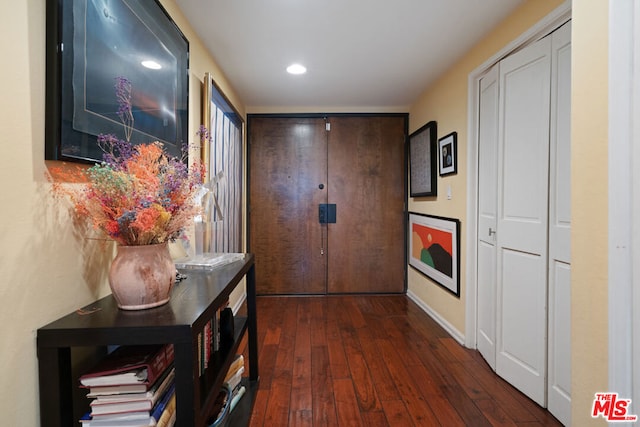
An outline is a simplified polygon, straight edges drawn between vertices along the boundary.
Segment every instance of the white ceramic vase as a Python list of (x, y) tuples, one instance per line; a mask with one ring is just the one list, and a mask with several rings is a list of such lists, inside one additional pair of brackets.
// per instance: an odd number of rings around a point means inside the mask
[(113, 295), (117, 302), (119, 308), (125, 310), (138, 310), (156, 307), (167, 303), (170, 299), (172, 289), (175, 282), (176, 272), (175, 265), (170, 255), (167, 243), (136, 246), (118, 246), (117, 254), (112, 263), (109, 273), (109, 282)]

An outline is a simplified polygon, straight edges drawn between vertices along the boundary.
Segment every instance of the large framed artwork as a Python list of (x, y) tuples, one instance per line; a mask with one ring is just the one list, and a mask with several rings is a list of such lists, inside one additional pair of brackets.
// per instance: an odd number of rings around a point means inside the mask
[(46, 59), (47, 74), (46, 99), (45, 159), (90, 162), (102, 160), (102, 152), (97, 144), (98, 134), (112, 134), (123, 139), (122, 124), (119, 118), (115, 86), (117, 78), (123, 77), (131, 82), (134, 126), (130, 139), (133, 144), (157, 141), (163, 143), (166, 151), (177, 156), (181, 155), (182, 145), (188, 141), (188, 41), (157, 0), (47, 0)]
[(438, 166), (437, 153), (437, 122), (431, 121), (409, 135), (410, 182), (410, 197), (431, 196), (437, 196), (437, 170)]
[(409, 256), (409, 265), (435, 282), (456, 296), (460, 297), (460, 266), (459, 255), (460, 239), (459, 234), (460, 220), (410, 212), (409, 217), (408, 228)]
[(243, 252), (243, 218), (242, 213), (243, 189), (243, 134), (244, 122), (242, 117), (216, 84), (210, 73), (205, 73), (203, 88), (203, 125), (207, 134), (202, 140), (202, 160), (206, 167), (205, 186), (209, 191), (204, 204), (204, 220), (206, 229), (204, 233), (203, 251), (213, 253), (234, 253)]

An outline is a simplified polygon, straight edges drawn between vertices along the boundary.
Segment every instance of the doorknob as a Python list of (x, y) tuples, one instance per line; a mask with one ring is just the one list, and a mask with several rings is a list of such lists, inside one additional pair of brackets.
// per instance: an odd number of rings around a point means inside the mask
[(318, 188), (322, 190), (324, 188), (324, 184), (320, 183), (322, 184), (319, 184)]

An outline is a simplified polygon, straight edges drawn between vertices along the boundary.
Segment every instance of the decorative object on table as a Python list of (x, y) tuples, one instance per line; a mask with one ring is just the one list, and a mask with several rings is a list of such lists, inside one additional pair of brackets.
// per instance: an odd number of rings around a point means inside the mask
[[(219, 225), (223, 221), (224, 217), (218, 201), (217, 191), (218, 183), (223, 180), (225, 172), (221, 171), (210, 179), (206, 179), (196, 197), (197, 201), (200, 205), (202, 209), (201, 214), (194, 218), (194, 246), (191, 251), (192, 255), (199, 257), (207, 253), (215, 252), (213, 240)], [(199, 134), (204, 135), (208, 135), (206, 128), (201, 127)], [(206, 136), (201, 137), (202, 146), (206, 145)]]
[(431, 121), (409, 135), (410, 180), (410, 197), (433, 196), (437, 196), (437, 122)]
[(197, 269), (210, 270), (245, 259), (246, 253), (208, 253), (206, 254), (198, 255), (191, 257), (180, 258), (175, 260), (175, 266), (180, 269)]
[(457, 173), (457, 132), (453, 132), (438, 140), (439, 173), (440, 176), (443, 176)]
[(459, 233), (460, 221), (456, 219), (440, 217), (415, 213), (409, 213), (408, 231), (409, 251), (409, 265), (414, 268), (456, 296), (460, 297), (460, 264), (459, 257), (460, 237)]
[(100, 161), (102, 154), (97, 138), (100, 133), (115, 134), (119, 129), (116, 103), (109, 99), (112, 79), (120, 75), (127, 75), (136, 88), (133, 113), (137, 118), (130, 140), (134, 144), (157, 140), (163, 144), (169, 154), (180, 157), (181, 145), (188, 140), (189, 42), (158, 0), (135, 1), (129, 0), (97, 1), (77, 0), (46, 0), (46, 96), (45, 159), (88, 163)]
[[(175, 240), (200, 212), (200, 207), (194, 196), (202, 185), (202, 164), (195, 161), (190, 170), (186, 162), (188, 149), (183, 146), (183, 156), (179, 158), (166, 153), (159, 142), (135, 145), (126, 140), (121, 140), (112, 135), (100, 135), (98, 140), (104, 152), (103, 161), (86, 170), (78, 168), (61, 176), (69, 175), (72, 182), (84, 179), (88, 182), (82, 186), (68, 186), (57, 182), (53, 184), (54, 194), (65, 196), (71, 200), (78, 218), (90, 221), (95, 229), (101, 230), (110, 238), (118, 243), (118, 252), (109, 275), (109, 283), (119, 307), (126, 310), (134, 310), (154, 307), (167, 303), (176, 277), (176, 271), (167, 247), (167, 242)], [(126, 138), (130, 137), (133, 124), (133, 118), (131, 102), (131, 83), (125, 78), (119, 76), (116, 80), (116, 95), (119, 105), (118, 113), (123, 125)]]
[(167, 242), (148, 245), (118, 246), (117, 254), (112, 262), (108, 277), (114, 298), (120, 308), (128, 310), (136, 310), (156, 307), (167, 303), (170, 299), (172, 289), (177, 279), (175, 265), (167, 248)]

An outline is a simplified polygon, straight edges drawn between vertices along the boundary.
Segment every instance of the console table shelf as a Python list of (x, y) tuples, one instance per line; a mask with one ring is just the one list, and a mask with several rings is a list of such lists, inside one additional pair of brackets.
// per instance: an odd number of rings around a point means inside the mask
[[(126, 311), (118, 309), (114, 298), (110, 295), (38, 329), (37, 340), (41, 426), (66, 426), (79, 424), (74, 409), (73, 388), (78, 386), (78, 379), (72, 376), (73, 362), (71, 348), (76, 347), (104, 347), (112, 345), (128, 345), (174, 343), (177, 426), (206, 426), (216, 396), (220, 390), (227, 370), (245, 333), (248, 339), (248, 359), (249, 377), (245, 379), (246, 393), (232, 414), (233, 425), (247, 425), (252, 408), (258, 381), (257, 325), (256, 312), (255, 267), (253, 254), (246, 254), (244, 259), (212, 270), (182, 270), (188, 277), (175, 285), (170, 302), (160, 307), (137, 311)], [(211, 365), (202, 377), (198, 377), (198, 335), (220, 307), (226, 303), (231, 293), (242, 281), (246, 275), (247, 311), (246, 316), (235, 316), (235, 340), (216, 354)]]

